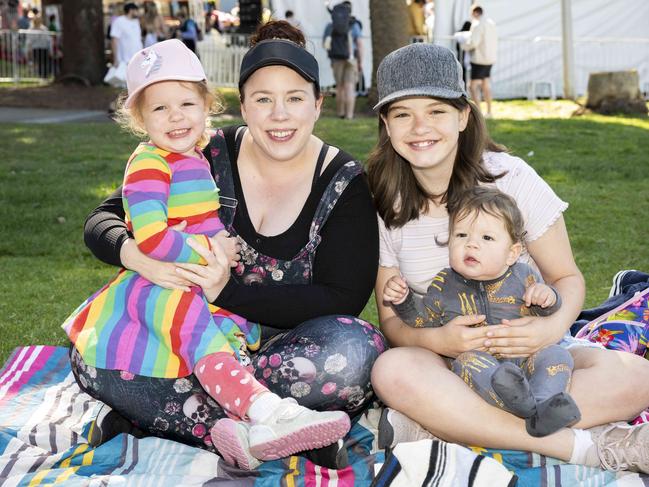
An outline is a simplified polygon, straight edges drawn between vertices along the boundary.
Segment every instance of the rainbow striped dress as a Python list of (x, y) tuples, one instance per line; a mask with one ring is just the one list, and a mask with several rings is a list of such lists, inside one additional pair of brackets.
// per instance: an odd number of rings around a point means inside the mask
[[(208, 303), (199, 287), (192, 287), (190, 292), (166, 289), (153, 284), (133, 271), (123, 269), (111, 281), (80, 305), (62, 325), (68, 336), (87, 364), (99, 368), (121, 370), (152, 377), (175, 378), (190, 375), (199, 358), (212, 353), (223, 351), (238, 355), (242, 345), (254, 350), (260, 345), (260, 326), (248, 323), (245, 319)], [(197, 150), (196, 158), (167, 152), (149, 144), (140, 144), (131, 156), (126, 168), (123, 187), (123, 198), (127, 224), (140, 250), (150, 257), (160, 261), (205, 264), (204, 260), (186, 242), (189, 237), (210, 248), (209, 238), (224, 228), (217, 214), (219, 206), (218, 191), (209, 169), (209, 164)], [(168, 228), (182, 221), (187, 221), (187, 228), (182, 232)]]

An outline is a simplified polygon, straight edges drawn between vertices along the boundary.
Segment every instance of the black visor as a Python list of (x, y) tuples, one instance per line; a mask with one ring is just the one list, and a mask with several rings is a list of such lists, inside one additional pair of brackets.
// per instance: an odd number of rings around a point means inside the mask
[(242, 61), (240, 69), (239, 86), (239, 91), (250, 76), (257, 70), (263, 67), (277, 65), (285, 66), (295, 71), (305, 79), (319, 87), (319, 67), (316, 58), (303, 48), (291, 41), (283, 39), (271, 39), (259, 42), (246, 53)]

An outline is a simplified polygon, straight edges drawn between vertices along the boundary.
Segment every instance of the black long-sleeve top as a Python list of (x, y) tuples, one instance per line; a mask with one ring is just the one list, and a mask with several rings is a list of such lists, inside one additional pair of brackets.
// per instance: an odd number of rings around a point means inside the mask
[[(309, 319), (330, 314), (343, 314), (358, 315), (366, 304), (375, 282), (378, 265), (378, 232), (376, 215), (365, 176), (361, 175), (352, 180), (344, 191), (320, 232), (322, 239), (316, 251), (311, 284), (266, 286), (244, 285), (231, 278), (214, 303), (255, 322), (259, 322), (275, 328), (287, 329)], [(256, 233), (246, 211), (237, 211), (233, 225), (239, 235), (260, 253), (280, 259), (290, 259), (300, 251), (309, 240), (309, 230), (317, 205), (340, 162), (354, 160), (350, 155), (340, 151), (318, 179), (298, 218), (286, 232), (276, 236), (267, 237)], [(85, 223), (84, 234), (85, 243), (95, 256), (106, 263), (121, 266), (120, 249), (125, 240), (130, 237), (126, 228), (120, 187), (90, 213)], [(238, 178), (234, 178), (235, 196), (245, 206), (244, 195)], [(228, 141), (230, 163), (236, 166), (236, 154), (232, 141)], [(210, 145), (203, 151), (209, 160)]]

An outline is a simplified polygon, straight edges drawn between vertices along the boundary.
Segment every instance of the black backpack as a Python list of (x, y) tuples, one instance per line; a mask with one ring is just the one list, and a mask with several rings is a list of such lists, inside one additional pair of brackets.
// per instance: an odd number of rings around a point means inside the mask
[(351, 16), (351, 8), (347, 5), (343, 3), (335, 5), (331, 12), (332, 23), (331, 44), (328, 54), (331, 59), (347, 59), (351, 58), (350, 33), (351, 25), (352, 21)]

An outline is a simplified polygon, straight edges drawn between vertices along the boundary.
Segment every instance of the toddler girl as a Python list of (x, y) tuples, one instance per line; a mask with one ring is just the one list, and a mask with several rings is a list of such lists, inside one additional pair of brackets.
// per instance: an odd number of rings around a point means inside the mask
[[(155, 285), (133, 271), (122, 269), (114, 279), (87, 300), (66, 320), (63, 327), (86, 364), (99, 368), (118, 370), (151, 377), (176, 378), (194, 374), (205, 390), (230, 416), (249, 422), (250, 453), (255, 457), (264, 460), (284, 457), (299, 451), (325, 446), (336, 441), (349, 430), (349, 417), (343, 412), (315, 412), (300, 406), (292, 399), (281, 399), (259, 383), (237, 359), (245, 356), (246, 347), (255, 350), (260, 340), (259, 327), (209, 303), (200, 288), (168, 289)], [(161, 261), (206, 264), (198, 245), (221, 252), (227, 247), (231, 261), (236, 261), (236, 244), (232, 243), (217, 214), (219, 206), (218, 191), (210, 172), (210, 167), (199, 148), (208, 141), (207, 118), (215, 98), (208, 90), (205, 73), (197, 57), (180, 40), (172, 39), (135, 53), (127, 68), (128, 97), (124, 104), (124, 111), (138, 130), (146, 133), (151, 141), (139, 145), (128, 160), (123, 185), (123, 200), (128, 226), (141, 252)], [(227, 450), (228, 445), (219, 445), (217, 435), (211, 437), (220, 451)], [(183, 232), (176, 229), (180, 222), (187, 222)]]
[[(434, 278), (423, 298), (410, 291), (402, 277), (394, 276), (385, 285), (383, 296), (384, 301), (391, 303), (397, 314), (408, 325), (416, 327), (441, 327), (458, 315), (486, 315), (485, 325), (505, 324), (509, 320), (531, 315), (550, 315), (560, 307), (560, 297), (553, 288), (543, 283), (537, 271), (528, 265), (517, 261), (523, 249), (524, 225), (522, 214), (512, 198), (494, 188), (477, 187), (463, 193), (449, 208), (449, 253), (450, 267), (439, 272)], [(526, 358), (499, 358), (481, 350), (474, 350), (460, 354), (452, 363), (452, 370), (488, 402), (525, 419), (528, 432), (534, 436), (545, 436), (580, 420), (580, 410), (567, 392), (573, 367), (571, 354), (559, 345), (550, 345)]]

